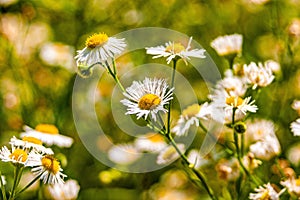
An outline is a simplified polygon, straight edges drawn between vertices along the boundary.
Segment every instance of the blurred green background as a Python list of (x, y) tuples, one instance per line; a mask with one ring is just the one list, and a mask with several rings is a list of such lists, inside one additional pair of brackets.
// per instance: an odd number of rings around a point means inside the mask
[[(204, 47), (214, 60), (222, 73), (228, 66), (226, 60), (218, 56), (209, 45), (212, 40), (221, 35), (236, 33), (242, 34), (244, 38), (243, 47), (243, 55), (240, 59), (241, 63), (257, 62), (272, 59), (280, 63), (283, 71), (277, 75), (275, 83), (264, 89), (257, 103), (259, 108), (257, 116), (273, 120), (278, 126), (278, 134), (283, 150), (283, 157), (287, 148), (298, 140), (290, 134), (289, 123), (297, 118), (297, 113), (291, 109), (290, 105), (294, 99), (300, 96), (300, 74), (298, 68), (300, 62), (299, 39), (290, 33), (288, 27), (294, 19), (300, 17), (300, 0), (272, 0), (262, 5), (257, 5), (246, 0), (152, 0), (146, 1), (136, 0), (21, 0), (0, 0), (0, 110), (0, 144), (5, 145), (13, 135), (18, 135), (25, 124), (34, 127), (40, 123), (56, 124), (62, 134), (68, 135), (76, 140), (71, 149), (61, 149), (60, 160), (66, 159), (63, 168), (68, 177), (78, 180), (81, 187), (79, 199), (153, 199), (158, 198), (149, 196), (146, 192), (166, 193), (162, 182), (172, 175), (163, 173), (173, 168), (171, 167), (154, 172), (142, 174), (130, 174), (117, 172), (108, 168), (95, 159), (86, 151), (77, 134), (72, 116), (71, 102), (73, 85), (76, 75), (76, 65), (73, 58), (77, 49), (83, 48), (86, 37), (97, 32), (104, 32), (111, 36), (120, 32), (140, 27), (162, 27), (172, 29), (191, 36)], [(181, 177), (185, 181), (178, 191), (189, 191), (185, 198), (174, 191), (174, 199), (201, 199), (200, 192), (205, 195), (205, 191), (196, 191), (186, 179)], [(108, 76), (99, 88), (102, 97), (99, 104), (102, 108), (108, 106), (113, 82)], [(125, 66), (133, 66), (151, 61), (151, 57), (142, 55), (142, 51), (140, 55), (122, 57), (118, 62)], [(190, 81), (199, 87), (199, 101), (207, 101), (207, 91), (204, 83), (196, 77), (191, 77)], [(118, 132), (113, 133), (114, 127), (109, 127), (112, 133), (111, 137), (117, 141), (121, 138), (129, 139)], [(37, 191), (25, 194), (24, 199), (36, 199)], [(4, 174), (10, 172), (6, 165), (0, 164), (1, 170)], [(218, 188), (217, 180), (211, 180), (213, 188)], [(183, 176), (180, 171), (172, 172), (177, 176)], [(111, 113), (105, 109), (98, 115)], [(191, 70), (187, 67), (183, 73), (187, 73)], [(163, 58), (156, 61), (164, 63)], [(103, 124), (110, 126), (109, 121)]]

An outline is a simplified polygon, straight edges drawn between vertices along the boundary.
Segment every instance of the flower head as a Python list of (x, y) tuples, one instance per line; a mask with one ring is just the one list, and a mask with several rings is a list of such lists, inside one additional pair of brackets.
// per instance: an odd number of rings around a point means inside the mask
[(36, 138), (40, 140), (47, 145), (51, 146), (52, 145), (56, 145), (60, 147), (69, 147), (72, 145), (73, 141), (73, 139), (69, 137), (59, 134), (59, 130), (53, 125), (49, 124), (38, 124), (35, 129), (32, 129), (32, 128), (28, 126), (24, 126), (24, 128), (25, 132), (21, 133), (21, 136), (22, 138), (27, 137), (31, 137)]
[(28, 159), (28, 153), (23, 149), (15, 148), (17, 147), (13, 146), (12, 147), (11, 151), (5, 146), (1, 148), (0, 153), (0, 159), (4, 162), (11, 162), (17, 164), (22, 164), (22, 165), (26, 164), (26, 163)]
[(52, 149), (44, 147), (42, 144), (42, 141), (36, 138), (27, 136), (25, 136), (21, 139), (23, 140), (18, 139), (15, 137), (11, 138), (10, 143), (13, 146), (17, 147), (21, 149), (27, 150), (28, 154), (31, 150), (34, 150), (43, 154), (54, 154), (54, 151), (53, 153)]
[(293, 132), (294, 136), (300, 136), (300, 118), (295, 121), (291, 123), (290, 127), (292, 132)]
[(26, 164), (26, 166), (32, 167), (32, 172), (44, 182), (44, 184), (62, 184), (64, 183), (63, 178), (67, 176), (66, 175), (62, 173), (62, 169), (58, 160), (51, 155), (42, 155), (36, 152), (33, 151), (28, 154), (29, 160)]
[(108, 37), (107, 34), (103, 33), (98, 33), (92, 35), (88, 37), (85, 43), (85, 48), (82, 49), (77, 51), (77, 55), (75, 57), (78, 66), (83, 64), (84, 65), (90, 66), (98, 62), (104, 62), (108, 60), (108, 58), (112, 58), (117, 55), (122, 53), (122, 52), (126, 46), (125, 39), (118, 39), (114, 37)]
[(55, 184), (47, 186), (47, 188), (46, 189), (49, 194), (50, 197), (55, 200), (72, 200), (77, 199), (78, 193), (80, 189), (80, 187), (77, 181), (75, 180), (69, 179), (71, 180), (67, 180), (64, 184)]
[(148, 133), (144, 136), (141, 136), (136, 139), (135, 141), (135, 145), (138, 150), (141, 151), (158, 152), (165, 148), (167, 145), (164, 138), (161, 134), (155, 133)]
[(211, 47), (215, 49), (219, 56), (224, 56), (232, 54), (239, 54), (242, 50), (242, 44), (243, 40), (242, 35), (238, 34), (232, 34), (234, 35), (230, 35), (220, 36), (213, 40), (210, 45), (211, 45)]
[(147, 78), (142, 82), (134, 81), (130, 87), (126, 88), (126, 92), (122, 93), (128, 98), (121, 100), (121, 103), (127, 107), (127, 112), (124, 114), (136, 114), (138, 119), (143, 116), (146, 120), (149, 114), (156, 122), (156, 116), (159, 111), (166, 113), (168, 111), (164, 107), (172, 98), (173, 100), (172, 94), (173, 88), (169, 89), (167, 84), (164, 79), (158, 79), (154, 78), (154, 79)]
[(167, 61), (168, 65), (172, 60), (180, 59), (181, 58), (185, 63), (187, 66), (187, 60), (189, 60), (191, 56), (192, 57), (201, 58), (205, 58), (204, 51), (206, 50), (202, 49), (194, 49), (190, 50), (191, 47), (192, 37), (190, 37), (187, 47), (184, 47), (181, 43), (177, 43), (169, 41), (169, 42), (164, 45), (166, 46), (148, 47), (146, 49), (146, 53), (152, 55), (154, 54), (153, 59), (161, 57), (167, 57)]
[(279, 193), (275, 191), (275, 190), (270, 183), (268, 183), (261, 186), (260, 186), (257, 188), (255, 188), (255, 192), (257, 193), (250, 193), (249, 195), (249, 199), (254, 200), (266, 200), (264, 199), (273, 200), (279, 200), (279, 196), (285, 191), (283, 190), (280, 192)]
[(280, 154), (281, 150), (281, 147), (279, 142), (275, 134), (273, 135), (268, 135), (266, 136), (262, 139), (251, 145), (250, 146), (250, 152), (252, 152), (255, 156), (257, 158), (264, 160), (269, 160), (275, 156)]
[(265, 87), (269, 85), (274, 79), (275, 78), (269, 64), (265, 65), (264, 65), (261, 63), (255, 64), (257, 63), (252, 62), (248, 65), (245, 64), (243, 67), (244, 71), (244, 75), (248, 83), (252, 85), (252, 89), (256, 89), (258, 87)]
[(233, 181), (237, 180), (237, 179), (240, 175), (239, 167), (239, 163), (237, 159), (235, 158), (233, 158), (229, 160), (225, 159), (221, 159), (216, 166), (216, 170), (220, 179), (222, 179), (228, 181)]
[(280, 184), (286, 188), (289, 193), (289, 194), (293, 195), (297, 195), (295, 196), (300, 197), (300, 178), (296, 179), (295, 177), (291, 177), (284, 181), (281, 181)]
[(202, 119), (207, 119), (206, 117), (210, 114), (210, 110), (208, 104), (209, 103), (204, 103), (203, 105), (195, 104), (189, 106), (185, 109), (184, 109), (177, 122), (175, 127), (172, 130), (173, 133), (174, 131), (176, 135), (179, 136), (185, 135), (189, 129), (191, 125), (196, 124), (194, 125), (199, 126), (199, 120)]
[[(156, 163), (160, 165), (168, 164), (174, 161), (180, 157), (180, 156), (176, 150), (173, 146), (168, 146), (162, 151), (160, 153), (157, 158)], [(185, 145), (183, 144), (177, 144), (178, 149), (182, 152), (186, 151), (185, 150)]]
[(141, 157), (141, 153), (131, 144), (117, 144), (119, 145), (114, 145), (113, 147), (109, 149), (108, 154), (108, 158), (115, 163), (122, 165), (127, 165), (131, 164)]

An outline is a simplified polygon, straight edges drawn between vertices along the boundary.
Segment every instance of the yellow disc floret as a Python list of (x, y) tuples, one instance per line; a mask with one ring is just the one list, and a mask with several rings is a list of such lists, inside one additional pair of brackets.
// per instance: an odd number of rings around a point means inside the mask
[(138, 107), (143, 110), (149, 110), (153, 109), (160, 104), (161, 100), (157, 95), (153, 94), (147, 94), (143, 96), (142, 96), (139, 101), (138, 103)]
[(89, 49), (93, 49), (98, 46), (101, 46), (108, 41), (108, 37), (107, 34), (103, 33), (96, 33), (98, 34), (93, 34), (93, 35), (88, 37), (85, 43), (86, 47), (91, 48)]
[(16, 161), (25, 162), (27, 160), (28, 156), (28, 155), (24, 150), (20, 149), (15, 149), (9, 156), (10, 158)]
[(22, 138), (23, 141), (33, 143), (38, 145), (42, 145), (42, 141), (34, 137), (26, 136)]
[(236, 108), (237, 107), (243, 104), (244, 100), (241, 98), (237, 96), (229, 96), (231, 97), (227, 97), (226, 100), (226, 104), (229, 105), (230, 105)]
[(43, 133), (54, 134), (59, 134), (59, 131), (56, 126), (49, 124), (40, 124), (36, 126), (35, 130)]
[(171, 53), (177, 54), (185, 50), (185, 47), (180, 43), (174, 43), (166, 47), (165, 51)]
[(155, 143), (156, 142), (163, 142), (164, 141), (164, 137), (161, 135), (157, 133), (152, 134), (151, 132), (148, 137), (148, 134), (147, 137), (150, 141)]
[(42, 166), (48, 171), (54, 174), (58, 173), (60, 169), (60, 165), (59, 161), (52, 156), (51, 155), (47, 155), (43, 157), (41, 161), (42, 162)]
[(192, 105), (187, 107), (187, 108), (183, 110), (182, 115), (185, 117), (190, 118), (197, 115), (199, 113), (200, 109), (201, 108), (199, 104), (194, 104)]

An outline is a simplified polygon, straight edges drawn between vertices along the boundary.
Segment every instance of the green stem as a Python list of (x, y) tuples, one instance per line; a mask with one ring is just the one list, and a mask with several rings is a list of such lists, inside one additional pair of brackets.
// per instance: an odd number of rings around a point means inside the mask
[(2, 174), (0, 170), (0, 181), (2, 194), (3, 200), (6, 200), (7, 199), (6, 194), (4, 183), (2, 179)]
[(14, 177), (14, 181), (12, 189), (10, 195), (9, 200), (13, 200), (15, 199), (15, 195), (16, 189), (20, 181), (23, 169), (23, 168), (24, 167), (19, 164), (18, 163), (15, 167)]
[(113, 59), (113, 71), (111, 68), (108, 62), (106, 60), (105, 64), (107, 69), (109, 73), (113, 78), (119, 87), (122, 91), (124, 93), (126, 93), (126, 91), (118, 78), (115, 64), (115, 62)]
[(166, 136), (168, 140), (175, 149), (182, 159), (183, 161), (192, 171), (201, 182), (205, 189), (209, 195), (211, 199), (215, 200), (217, 199), (214, 194), (213, 190), (211, 189), (207, 183), (207, 182), (204, 176), (201, 172), (196, 170), (193, 165), (189, 162), (187, 157), (183, 154), (177, 146), (176, 143), (172, 137), (171, 134), (166, 134)]
[[(174, 99), (170, 100), (168, 108), (167, 123), (167, 134), (171, 133), (170, 132), (171, 114), (171, 109), (173, 100)], [(173, 59), (173, 68), (172, 73), (171, 84), (170, 88), (173, 88), (174, 87), (175, 79), (176, 70), (177, 60), (175, 59)]]
[(34, 178), (34, 179), (23, 188), (17, 192), (16, 192), (15, 196), (17, 196), (21, 193), (23, 192), (38, 180), (40, 179), (41, 175)]

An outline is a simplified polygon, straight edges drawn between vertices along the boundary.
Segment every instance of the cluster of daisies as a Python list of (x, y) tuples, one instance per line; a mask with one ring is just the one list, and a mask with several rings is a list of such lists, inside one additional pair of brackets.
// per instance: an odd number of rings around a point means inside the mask
[[(33, 174), (34, 178), (28, 185), (17, 192), (22, 192), (38, 180), (40, 180), (45, 184), (50, 185), (47, 189), (54, 199), (72, 199), (76, 198), (80, 188), (77, 181), (70, 179), (65, 184), (64, 179), (66, 176), (63, 172), (59, 160), (54, 157), (54, 152), (49, 146), (55, 145), (59, 147), (66, 148), (72, 147), (73, 139), (71, 138), (60, 134), (56, 126), (49, 124), (39, 124), (34, 129), (28, 126), (24, 126), (24, 131), (20, 135), (20, 139), (14, 136), (11, 138), (9, 143), (10, 147), (4, 146), (0, 149), (0, 158), (2, 162), (10, 162), (17, 170), (19, 174), (15, 174), (14, 187), (12, 190), (15, 190), (22, 176), (23, 168), (30, 168), (30, 170)], [(17, 191), (12, 191), (9, 195), (15, 195)], [(6, 183), (5, 179), (2, 179), (3, 186)]]
[[(132, 143), (115, 145), (108, 152), (109, 159), (117, 164), (128, 165), (140, 158), (143, 152), (158, 153), (156, 163), (160, 165), (168, 164), (180, 157), (187, 160), (191, 167), (198, 170), (213, 161), (218, 163), (215, 168), (220, 178), (229, 181), (236, 181), (244, 172), (258, 187), (249, 195), (249, 199), (279, 199), (280, 195), (287, 191), (292, 195), (300, 196), (299, 180), (295, 174), (280, 182), (283, 187), (279, 192), (278, 187), (270, 183), (262, 184), (253, 173), (254, 169), (259, 167), (263, 161), (268, 161), (281, 154), (281, 146), (276, 134), (276, 126), (272, 121), (263, 119), (248, 120), (249, 113), (256, 113), (258, 109), (255, 100), (263, 88), (268, 86), (275, 80), (275, 75), (280, 69), (280, 64), (272, 60), (261, 62), (240, 63), (236, 62), (236, 58), (242, 56), (242, 49), (243, 37), (239, 34), (219, 36), (211, 42), (211, 46), (219, 56), (226, 58), (229, 64), (229, 69), (225, 71), (224, 78), (216, 83), (208, 97), (208, 101), (200, 104), (193, 104), (186, 107), (181, 113), (178, 120), (174, 124), (169, 121), (165, 122), (164, 114), (170, 115), (170, 107), (173, 99), (174, 83), (168, 84), (167, 80), (158, 78), (146, 78), (141, 81), (133, 81), (132, 85), (122, 91), (125, 97), (121, 102), (126, 108), (126, 115), (133, 115), (138, 119), (144, 119), (148, 126), (153, 132), (137, 137)], [(96, 63), (105, 67), (115, 80), (117, 76), (115, 66), (111, 67), (109, 62), (114, 61), (115, 57), (123, 52), (126, 46), (125, 39), (110, 37), (103, 33), (93, 35), (87, 39), (85, 49), (78, 51), (76, 58), (80, 73), (88, 73)], [(204, 158), (197, 149), (190, 149), (186, 158), (184, 153), (187, 148), (184, 143), (168, 143), (169, 134), (179, 137), (188, 136), (191, 126), (199, 127), (209, 135), (205, 126), (210, 121), (214, 121), (224, 125), (222, 133), (218, 135), (211, 135), (227, 150), (220, 153), (212, 151)], [(191, 49), (192, 38), (190, 38), (187, 45), (170, 41), (162, 45), (146, 48), (146, 53), (156, 58), (166, 58), (167, 63), (183, 60), (186, 65), (191, 58), (205, 58), (205, 49)], [(291, 123), (291, 129), (295, 136), (300, 135), (300, 120)], [(228, 140), (232, 143), (232, 129), (234, 138), (235, 148), (228, 147), (223, 141)], [(299, 112), (300, 108), (299, 100), (293, 103), (293, 108)], [(231, 132), (231, 138), (226, 138), (226, 132)], [(231, 152), (228, 159), (225, 152)]]

